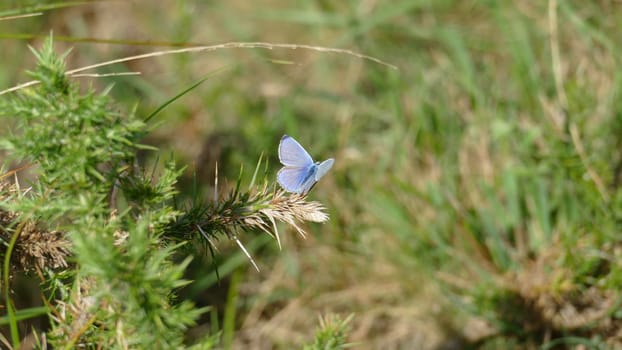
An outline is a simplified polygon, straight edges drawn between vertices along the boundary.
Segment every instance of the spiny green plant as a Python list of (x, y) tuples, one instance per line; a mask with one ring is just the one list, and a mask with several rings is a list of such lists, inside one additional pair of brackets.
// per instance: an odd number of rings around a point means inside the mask
[[(20, 348), (16, 311), (11, 302), (9, 274), (16, 269), (39, 271), (49, 289), (45, 297), (52, 326), (41, 346), (101, 348), (123, 349), (132, 348), (166, 349), (183, 347), (185, 332), (206, 309), (196, 307), (189, 301), (176, 299), (175, 291), (190, 282), (182, 277), (191, 257), (182, 257), (182, 263), (174, 263), (181, 253), (180, 246), (198, 238), (210, 246), (219, 236), (233, 239), (244, 249), (239, 237), (243, 231), (268, 232), (278, 239), (276, 221), (285, 222), (304, 235), (298, 223), (304, 221), (324, 222), (328, 219), (320, 204), (306, 201), (304, 197), (271, 190), (267, 183), (260, 187), (251, 185), (247, 191), (240, 190), (241, 179), (230, 194), (210, 202), (194, 201), (185, 208), (175, 204), (176, 182), (182, 171), (172, 162), (167, 162), (161, 172), (148, 174), (137, 165), (136, 150), (152, 148), (139, 143), (148, 130), (146, 123), (133, 113), (121, 113), (107, 94), (109, 90), (97, 94), (91, 87), (84, 92), (65, 75), (64, 57), (56, 55), (51, 36), (40, 51), (32, 49), (38, 61), (37, 69), (29, 73), (38, 83), (35, 87), (21, 90), (0, 102), (0, 116), (16, 125), (9, 136), (0, 139), (0, 144), (12, 159), (33, 164), (36, 177), (28, 190), (4, 183), (0, 188), (0, 239), (2, 243), (4, 294), (11, 329), (12, 347)], [(211, 348), (215, 338), (207, 335), (196, 347)]]
[[(174, 302), (171, 292), (188, 282), (181, 279), (186, 263), (175, 265), (169, 260), (176, 246), (162, 246), (160, 225), (177, 215), (170, 205), (162, 205), (146, 202), (116, 214), (112, 197), (117, 179), (122, 176), (133, 176), (131, 166), (136, 150), (141, 147), (137, 142), (145, 132), (145, 124), (132, 114), (124, 115), (114, 110), (108, 96), (90, 90), (83, 94), (65, 77), (63, 57), (55, 55), (51, 37), (40, 52), (33, 50), (40, 64), (29, 74), (40, 82), (36, 88), (22, 91), (14, 97), (2, 102), (0, 115), (16, 120), (16, 132), (3, 140), (4, 147), (13, 158), (37, 164), (37, 178), (28, 194), (3, 202), (7, 212), (18, 213), (17, 222), (33, 218), (51, 231), (39, 237), (41, 242), (57, 236), (50, 233), (61, 231), (71, 243), (73, 282), (62, 285), (61, 298), (56, 307), (53, 328), (48, 339), (55, 347), (66, 347), (78, 344), (107, 346), (175, 347), (183, 343), (183, 333), (202, 311), (193, 307), (189, 302)], [(153, 187), (160, 200), (172, 197), (175, 177), (163, 175)], [(22, 234), (8, 225), (3, 230), (7, 235)], [(18, 346), (19, 340), (12, 332), (13, 345)], [(7, 294), (7, 308), (11, 305)]]
[(347, 335), (349, 328), (349, 321), (350, 323), (354, 315), (351, 315), (344, 319), (336, 315), (328, 315), (319, 319), (320, 326), (316, 333), (314, 342), (303, 347), (303, 350), (336, 350), (349, 348), (355, 345), (347, 342)]

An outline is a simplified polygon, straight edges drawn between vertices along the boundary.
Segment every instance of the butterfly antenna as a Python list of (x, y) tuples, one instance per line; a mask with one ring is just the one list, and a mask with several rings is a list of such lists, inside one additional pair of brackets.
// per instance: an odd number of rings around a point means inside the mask
[(260, 271), (257, 264), (255, 262), (251, 255), (248, 252), (244, 246), (241, 242), (237, 237), (234, 237), (234, 239), (238, 245), (242, 250), (250, 261), (254, 267), (257, 271), (257, 272), (261, 272)]

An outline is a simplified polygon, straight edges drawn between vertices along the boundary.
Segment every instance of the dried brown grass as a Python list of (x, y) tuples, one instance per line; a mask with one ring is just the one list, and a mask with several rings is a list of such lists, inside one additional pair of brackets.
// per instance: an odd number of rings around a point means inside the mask
[[(243, 317), (243, 323), (236, 337), (235, 348), (270, 349), (275, 347), (291, 348), (300, 346), (311, 341), (312, 330), (316, 329), (318, 316), (337, 313), (343, 317), (354, 314), (350, 327), (349, 342), (354, 342), (357, 349), (404, 348), (433, 349), (442, 344), (444, 331), (434, 317), (442, 315), (443, 303), (438, 297), (435, 285), (416, 273), (416, 269), (412, 267), (412, 274), (404, 275), (405, 267), (390, 261), (380, 251), (373, 254), (339, 249), (333, 245), (310, 237), (304, 246), (296, 248), (289, 245), (284, 258), (279, 260), (266, 276), (248, 276), (251, 280), (246, 283), (241, 292), (249, 301), (249, 308)], [(393, 240), (386, 232), (374, 234), (375, 245), (385, 247)], [(287, 295), (287, 298), (274, 298), (279, 295)]]
[[(0, 237), (4, 242), (9, 242), (13, 234), (19, 234), (17, 238), (11, 259), (11, 266), (13, 270), (28, 271), (63, 268), (68, 266), (67, 258), (70, 253), (70, 243), (62, 232), (47, 229), (41, 224), (32, 219), (24, 218), (22, 214), (0, 209)], [(6, 182), (0, 182), (0, 201), (8, 201), (19, 200), (19, 193), (24, 190), (18, 189), (17, 185)], [(6, 246), (2, 245), (3, 250), (2, 255), (6, 252)], [(15, 232), (19, 229), (18, 233)]]

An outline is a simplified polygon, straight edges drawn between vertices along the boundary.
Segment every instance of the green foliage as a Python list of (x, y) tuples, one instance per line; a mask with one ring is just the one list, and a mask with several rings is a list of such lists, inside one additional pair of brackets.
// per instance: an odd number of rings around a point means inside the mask
[(334, 315), (320, 318), (320, 327), (316, 332), (314, 342), (303, 347), (304, 350), (335, 350), (348, 348), (353, 346), (355, 344), (350, 344), (346, 342), (349, 329), (349, 323), (353, 317), (352, 315), (344, 319)]
[[(611, 315), (620, 310), (616, 296), (622, 271), (619, 261), (620, 186), (613, 180), (620, 172), (618, 150), (612, 158), (611, 144), (620, 144), (618, 103), (607, 96), (620, 94), (620, 70), (609, 64), (606, 78), (596, 69), (584, 74), (571, 69), (562, 75), (549, 56), (558, 44), (564, 49), (566, 62), (580, 59), (569, 54), (580, 47), (590, 53), (598, 47), (591, 40), (606, 32), (606, 23), (596, 22), (589, 32), (577, 17), (588, 9), (561, 0), (557, 7), (533, 6), (547, 13), (554, 10), (560, 23), (546, 23), (563, 33), (563, 39), (550, 38), (549, 27), (533, 27), (532, 19), (511, 11), (512, 6), (475, 6), (474, 12), (495, 18), (497, 22), (482, 24), (491, 27), (501, 35), (476, 36), (477, 31), (460, 22), (461, 29), (432, 34), (440, 55), (453, 63), (436, 70), (446, 70), (437, 85), (426, 84), (420, 89), (404, 81), (402, 88), (420, 90), (421, 101), (415, 109), (416, 139), (392, 130), (405, 138), (395, 138), (395, 144), (412, 148), (418, 175), (408, 163), (392, 162), (387, 171), (389, 176), (369, 199), (370, 211), (378, 214), (378, 224), (388, 228), (401, 241), (401, 259), (415, 264), (439, 282), (458, 310), (486, 319), (498, 338), (513, 339), (519, 347), (540, 346), (547, 333), (562, 340), (571, 337), (588, 341), (619, 327), (619, 320)], [(602, 54), (617, 62), (619, 47), (607, 47)], [(609, 89), (605, 94), (593, 78), (595, 73), (608, 81)], [(613, 335), (605, 341), (612, 346), (620, 346)], [(569, 40), (574, 34), (585, 35), (585, 40)], [(545, 50), (538, 43), (544, 37), (549, 41)], [(491, 48), (485, 52), (478, 51), (483, 47)]]
[[(36, 79), (36, 86), (2, 102), (0, 117), (15, 120), (15, 132), (0, 142), (15, 160), (34, 162), (37, 167), (37, 176), (29, 192), (23, 195), (17, 185), (2, 184), (0, 188), (2, 229), (0, 239), (7, 242), (4, 258), (5, 298), (9, 302), (7, 322), (11, 325), (13, 348), (21, 343), (16, 324), (21, 317), (36, 315), (24, 309), (16, 312), (10, 303), (9, 278), (12, 257), (32, 269), (45, 272), (47, 285), (51, 286), (50, 308), (44, 308), (54, 322), (46, 340), (55, 347), (170, 349), (185, 347), (185, 333), (208, 308), (196, 308), (190, 300), (177, 300), (175, 292), (190, 283), (183, 276), (192, 257), (183, 257), (180, 247), (199, 238), (212, 248), (212, 238), (223, 236), (234, 240), (258, 270), (256, 264), (238, 237), (242, 231), (266, 232), (278, 239), (276, 221), (286, 222), (304, 235), (297, 223), (304, 221), (324, 222), (328, 217), (319, 203), (305, 201), (305, 196), (287, 194), (283, 191), (270, 190), (267, 182), (257, 189), (254, 184), (262, 161), (258, 165), (248, 190), (241, 190), (241, 173), (236, 186), (228, 195), (205, 204), (196, 199), (183, 211), (178, 210), (175, 201), (177, 181), (183, 171), (170, 161), (158, 173), (156, 165), (150, 174), (137, 166), (136, 151), (149, 148), (137, 143), (146, 133), (147, 125), (132, 114), (127, 115), (115, 109), (106, 93), (82, 92), (64, 72), (64, 56), (56, 56), (51, 36), (40, 51), (33, 50), (38, 62), (37, 70), (29, 74)], [(231, 346), (236, 303), (232, 302), (225, 326), (224, 345)], [(208, 350), (217, 343), (218, 335), (206, 334), (193, 346)], [(169, 101), (167, 105), (193, 88), (189, 88)], [(63, 267), (60, 273), (53, 270)]]
[(59, 190), (73, 196), (81, 192), (105, 195), (110, 189), (111, 180), (117, 176), (121, 165), (131, 160), (136, 148), (136, 142), (144, 131), (146, 125), (131, 115), (126, 117), (111, 108), (109, 98), (104, 94), (97, 95), (92, 90), (80, 95), (77, 86), (70, 84), (64, 73), (63, 57), (56, 57), (50, 39), (40, 53), (33, 50), (40, 64), (30, 75), (41, 83), (35, 88), (21, 93), (17, 97), (3, 103), (1, 111), (3, 115), (11, 117), (18, 121), (16, 128), (19, 132), (8, 139), (5, 144), (14, 157), (35, 162), (41, 167), (41, 182), (50, 190)]
[[(3, 209), (17, 213), (27, 213), (50, 228), (65, 232), (70, 239), (75, 265), (73, 283), (66, 284), (56, 279), (63, 299), (57, 300), (53, 328), (48, 339), (57, 348), (78, 346), (114, 348), (178, 348), (183, 345), (185, 331), (192, 325), (204, 310), (195, 308), (191, 302), (174, 300), (174, 291), (187, 284), (182, 276), (190, 258), (175, 264), (172, 259), (178, 245), (169, 245), (161, 238), (164, 228), (177, 214), (171, 205), (179, 170), (171, 162), (157, 179), (148, 178), (133, 169), (138, 142), (145, 130), (145, 124), (132, 115), (124, 115), (114, 109), (107, 94), (83, 93), (65, 76), (63, 57), (56, 57), (50, 37), (41, 51), (34, 51), (39, 63), (32, 76), (40, 82), (36, 87), (18, 93), (16, 97), (3, 102), (1, 114), (17, 121), (17, 131), (3, 142), (14, 158), (34, 162), (38, 165), (38, 178), (29, 194), (3, 202)], [(119, 213), (109, 205), (116, 206), (119, 187), (128, 204), (127, 209)]]

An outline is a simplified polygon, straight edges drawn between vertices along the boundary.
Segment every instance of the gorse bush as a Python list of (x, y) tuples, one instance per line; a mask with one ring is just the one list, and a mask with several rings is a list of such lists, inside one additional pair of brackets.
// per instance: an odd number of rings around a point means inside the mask
[[(143, 174), (134, 171), (135, 153), (140, 146), (137, 142), (146, 131), (145, 123), (132, 114), (124, 115), (113, 109), (112, 102), (106, 95), (88, 91), (83, 94), (65, 77), (63, 59), (55, 54), (51, 38), (36, 55), (40, 65), (30, 75), (40, 82), (38, 86), (3, 102), (1, 114), (16, 121), (16, 132), (3, 142), (8, 153), (16, 159), (33, 162), (37, 168), (37, 179), (28, 193), (8, 196), (2, 204), (5, 211), (19, 214), (12, 225), (4, 226), (3, 239), (23, 235), (19, 225), (26, 220), (35, 220), (42, 226), (62, 232), (71, 243), (71, 268), (64, 270), (72, 274), (71, 283), (65, 278), (55, 279), (53, 293), (49, 295), (55, 322), (47, 340), (59, 348), (73, 344), (125, 348), (129, 346), (166, 348), (182, 345), (184, 332), (202, 312), (187, 302), (173, 302), (172, 291), (187, 283), (182, 278), (185, 264), (172, 264), (170, 260), (176, 246), (167, 244), (160, 238), (164, 225), (177, 215), (170, 204), (166, 204), (173, 196), (177, 172), (172, 165), (151, 186), (150, 198), (115, 210), (120, 178), (139, 178)], [(44, 259), (35, 267), (42, 272), (55, 268)], [(44, 243), (49, 236), (42, 234), (37, 238)], [(22, 238), (21, 246), (29, 245), (28, 241)], [(42, 252), (43, 257), (55, 254)]]
[[(183, 169), (168, 161), (160, 172), (144, 171), (136, 160), (137, 149), (154, 149), (139, 143), (148, 132), (147, 124), (133, 113), (122, 113), (107, 94), (89, 89), (83, 92), (65, 75), (64, 56), (57, 56), (50, 37), (40, 51), (33, 51), (38, 61), (37, 69), (29, 73), (38, 83), (35, 87), (21, 90), (0, 102), (0, 116), (9, 124), (14, 122), (14, 131), (0, 140), (3, 147), (12, 160), (31, 163), (35, 178), (28, 189), (4, 181), (0, 187), (0, 237), (4, 264), (3, 287), (13, 347), (18, 347), (22, 335), (18, 333), (17, 320), (24, 310), (15, 310), (11, 302), (10, 276), (17, 271), (36, 271), (43, 279), (48, 314), (53, 324), (44, 338), (38, 335), (41, 348), (50, 345), (55, 348), (166, 349), (183, 347), (186, 332), (206, 309), (196, 307), (189, 301), (176, 299), (176, 290), (190, 282), (182, 277), (190, 259), (177, 248), (194, 240), (211, 246), (219, 236), (234, 239), (243, 248), (238, 236), (245, 231), (266, 232), (278, 238), (276, 221), (285, 222), (304, 234), (298, 223), (302, 221), (324, 222), (328, 219), (319, 203), (305, 201), (304, 197), (270, 189), (267, 183), (240, 190), (240, 179), (235, 189), (211, 201), (196, 200), (187, 206), (174, 202), (176, 182)], [(210, 348), (216, 339), (207, 333), (195, 346), (199, 348)]]

